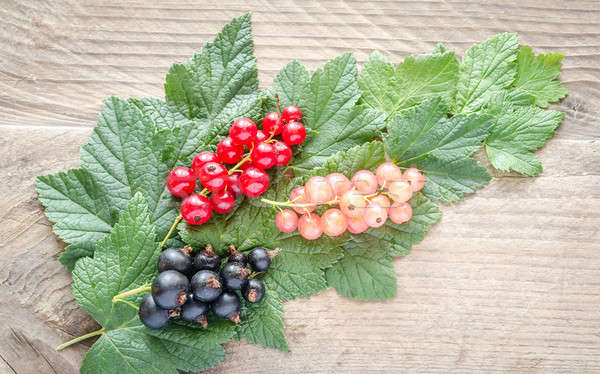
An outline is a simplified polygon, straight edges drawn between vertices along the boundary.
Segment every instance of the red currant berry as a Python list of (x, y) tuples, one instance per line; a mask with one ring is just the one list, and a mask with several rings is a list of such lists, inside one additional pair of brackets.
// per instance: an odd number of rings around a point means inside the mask
[(283, 128), (283, 121), (280, 116), (277, 112), (271, 112), (264, 116), (262, 126), (264, 132), (271, 135), (278, 135), (282, 132)]
[(167, 186), (169, 190), (174, 196), (179, 197), (184, 197), (194, 192), (196, 182), (196, 178), (193, 170), (185, 167), (177, 167), (171, 171), (167, 178)]
[(282, 114), (282, 119), (287, 123), (291, 122), (292, 121), (297, 120), (302, 118), (302, 114), (301, 110), (297, 107), (293, 105), (291, 105), (284, 108)]
[(235, 196), (239, 196), (242, 192), (240, 184), (240, 177), (241, 173), (237, 172), (232, 172), (228, 177), (227, 185), (229, 189), (233, 192)]
[(203, 165), (208, 162), (219, 162), (218, 156), (215, 153), (207, 151), (205, 151), (198, 153), (194, 158), (192, 164), (192, 168), (195, 172), (196, 176), (198, 175), (198, 171), (201, 167)]
[(270, 143), (262, 142), (257, 144), (254, 148), (252, 152), (251, 158), (254, 166), (264, 169), (269, 168), (275, 165), (277, 155), (274, 147)]
[(226, 168), (222, 164), (214, 162), (208, 162), (201, 167), (198, 173), (198, 177), (202, 185), (209, 190), (213, 191), (217, 191), (222, 189), (226, 186), (228, 178), (228, 173)]
[(284, 126), (282, 133), (282, 137), (285, 143), (289, 145), (294, 145), (302, 143), (306, 137), (306, 132), (305, 128), (302, 123), (295, 121), (291, 121)]
[(181, 205), (181, 214), (184, 220), (193, 225), (199, 225), (209, 220), (212, 214), (212, 207), (209, 201), (206, 197), (199, 194), (192, 194), (184, 199)]
[(277, 155), (276, 158), (276, 164), (277, 166), (281, 166), (285, 165), (289, 163), (292, 157), (292, 151), (290, 147), (285, 143), (284, 142), (276, 141), (273, 145), (275, 149)]
[(226, 213), (232, 210), (235, 204), (235, 197), (232, 191), (228, 189), (223, 189), (225, 190), (218, 191), (211, 194), (210, 201), (212, 205), (213, 210), (219, 213)]
[(238, 162), (242, 159), (244, 152), (244, 147), (233, 143), (232, 138), (226, 137), (220, 141), (217, 147), (217, 152), (218, 158), (220, 162), (230, 164), (234, 164)]
[(238, 170), (244, 170), (251, 166), (253, 166), (251, 159), (248, 159), (242, 163), (238, 168)]
[(240, 183), (241, 189), (244, 194), (249, 197), (258, 197), (268, 189), (269, 185), (269, 177), (265, 171), (256, 167), (250, 167), (244, 171), (240, 177)]
[(257, 127), (255, 123), (251, 120), (247, 118), (238, 118), (231, 126), (229, 132), (230, 137), (236, 144), (241, 145), (249, 145), (253, 141), (256, 136), (257, 131)]

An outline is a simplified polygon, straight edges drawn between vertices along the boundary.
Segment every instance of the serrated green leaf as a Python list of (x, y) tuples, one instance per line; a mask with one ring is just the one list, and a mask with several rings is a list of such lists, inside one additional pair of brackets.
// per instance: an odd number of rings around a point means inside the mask
[(520, 173), (528, 175), (535, 175), (542, 172), (542, 165), (541, 163), (534, 154), (526, 149), (510, 143), (500, 143), (497, 145), (493, 144), (486, 144), (486, 152), (491, 163), (496, 169), (503, 171), (508, 171), (513, 170)]
[(58, 258), (59, 262), (65, 266), (68, 270), (72, 272), (74, 268), (77, 261), (78, 260), (83, 257), (91, 257), (95, 249), (95, 245), (88, 242), (82, 242), (80, 243), (68, 245)]
[(503, 33), (470, 48), (464, 56), (460, 67), (455, 110), (456, 113), (477, 111), (492, 97), (514, 82), (516, 71), (516, 67), (514, 63), (517, 57), (518, 40), (516, 33)]
[(284, 67), (280, 71), (274, 79), (273, 86), (274, 86), (273, 91), (278, 94), (280, 101), (281, 108), (284, 108), (289, 105), (303, 105), (306, 97), (310, 80), (310, 75), (307, 69), (297, 60), (293, 60)]
[(535, 97), (535, 105), (545, 108), (552, 102), (558, 101), (567, 95), (568, 91), (556, 78), (559, 76), (560, 70), (564, 56), (561, 54), (540, 54), (536, 58), (530, 46), (522, 46), (519, 51), (516, 62), (517, 64), (516, 79), (512, 86), (517, 91), (523, 91)]
[(271, 290), (267, 290), (264, 298), (260, 303), (252, 304), (248, 303), (242, 311), (243, 322), (237, 328), (240, 335), (245, 337), (250, 342), (254, 344), (259, 344), (269, 348), (274, 348), (283, 351), (289, 350), (283, 329), (283, 323), (281, 317), (283, 313), (283, 307), (277, 293)]
[(385, 154), (383, 144), (379, 141), (372, 141), (374, 142), (365, 143), (337, 153), (328, 158), (323, 164), (323, 166), (312, 171), (310, 175), (317, 175), (326, 176), (332, 173), (341, 173), (350, 178), (358, 171), (363, 169), (370, 170), (375, 170), (381, 163), (385, 162)]

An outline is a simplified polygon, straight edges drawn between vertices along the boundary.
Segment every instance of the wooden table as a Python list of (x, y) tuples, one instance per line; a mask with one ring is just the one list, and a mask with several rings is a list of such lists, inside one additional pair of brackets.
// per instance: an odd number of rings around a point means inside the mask
[(33, 190), (33, 177), (77, 166), (79, 149), (90, 134), (104, 97), (115, 94), (122, 97), (163, 96), (163, 79), (171, 62), (185, 60), (233, 17), (251, 9), (261, 87), (269, 87), (276, 72), (288, 61), (297, 57), (312, 70), (344, 51), (353, 50), (360, 63), (376, 48), (396, 63), (409, 54), (428, 52), (440, 41), (462, 55), (467, 47), (501, 31), (518, 31), (522, 42), (541, 52), (559, 52), (565, 55), (561, 79), (571, 91), (568, 97), (553, 108), (566, 112), (566, 118), (555, 137), (538, 154), (546, 171), (536, 179), (498, 173), (488, 187), (458, 203), (443, 207), (444, 217), (410, 255), (395, 261), (399, 290), (397, 299), (381, 303), (350, 301), (329, 290), (312, 298), (285, 303), (285, 322), (291, 353), (283, 353), (240, 342), (226, 344), (227, 358), (213, 373), (497, 372), (600, 373), (600, 1), (531, 0), (508, 1), (324, 1), (262, 0), (250, 5), (234, 0), (154, 2), (137, 0), (114, 6), (107, 1), (27, 0), (0, 0), (0, 289), (0, 373), (76, 373), (90, 341), (56, 353), (56, 344), (96, 328), (94, 322), (74, 304), (70, 273), (55, 260), (64, 245), (55, 237)]

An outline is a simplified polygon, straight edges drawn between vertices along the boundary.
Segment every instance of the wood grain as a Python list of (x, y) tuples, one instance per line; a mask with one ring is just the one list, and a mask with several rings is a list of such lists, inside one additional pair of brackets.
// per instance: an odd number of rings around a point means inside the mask
[(276, 72), (294, 57), (313, 69), (346, 50), (354, 51), (360, 63), (376, 48), (396, 62), (410, 54), (428, 52), (440, 41), (461, 55), (470, 45), (501, 31), (518, 31), (522, 43), (531, 45), (536, 52), (560, 52), (566, 56), (561, 77), (571, 94), (555, 107), (568, 115), (556, 135), (538, 154), (546, 171), (536, 179), (498, 172), (489, 186), (455, 205), (443, 206), (444, 217), (410, 255), (395, 261), (399, 290), (398, 298), (387, 302), (369, 303), (345, 299), (330, 289), (312, 298), (285, 303), (285, 321), (291, 352), (282, 353), (240, 342), (226, 344), (227, 359), (209, 373), (243, 373), (488, 372), (600, 373), (600, 122), (600, 1), (366, 1), (356, 0), (292, 1), (129, 1), (122, 3), (103, 1), (0, 0), (0, 178), (0, 325), (0, 373), (76, 373), (90, 341), (57, 353), (53, 348), (60, 342), (96, 328), (94, 322), (75, 304), (70, 290), (71, 276), (56, 260), (64, 245), (53, 234), (33, 190), (33, 177), (77, 166), (79, 147), (86, 141), (100, 109), (102, 99), (112, 94), (124, 97), (163, 96), (162, 82), (171, 62), (185, 60), (233, 17), (251, 9), (261, 86), (269, 87)]

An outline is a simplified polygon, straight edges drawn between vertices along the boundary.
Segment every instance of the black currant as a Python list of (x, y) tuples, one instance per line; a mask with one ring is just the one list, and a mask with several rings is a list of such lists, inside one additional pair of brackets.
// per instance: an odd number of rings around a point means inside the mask
[(238, 251), (237, 250), (232, 244), (229, 248), (230, 252), (230, 254), (228, 258), (228, 262), (232, 263), (235, 262), (240, 263), (244, 268), (247, 264), (247, 257), (242, 253)]
[(212, 302), (222, 293), (223, 287), (221, 279), (217, 273), (209, 270), (201, 270), (192, 277), (191, 286), (195, 300), (202, 302)]
[(160, 256), (158, 260), (158, 273), (163, 272), (167, 270), (175, 270), (180, 272), (184, 274), (188, 274), (193, 271), (192, 260), (190, 256), (192, 249), (190, 246), (186, 246), (183, 248), (169, 248), (163, 251)]
[(181, 307), (181, 311), (180, 315), (183, 320), (194, 323), (199, 323), (205, 328), (207, 328), (207, 320), (206, 315), (209, 309), (209, 304), (201, 302), (195, 300), (191, 297), (189, 297), (185, 304)]
[(248, 255), (248, 262), (254, 271), (259, 272), (263, 272), (267, 270), (271, 264), (272, 258), (276, 256), (281, 250), (278, 248), (272, 251), (267, 251), (265, 248), (259, 247), (252, 249)]
[(265, 286), (261, 280), (253, 278), (248, 280), (248, 281), (242, 290), (242, 294), (245, 300), (251, 303), (257, 303), (261, 301), (264, 297), (265, 293)]
[(243, 266), (239, 263), (235, 262), (230, 262), (225, 264), (221, 271), (221, 277), (223, 281), (225, 288), (229, 290), (240, 290), (244, 286), (247, 281), (250, 274), (250, 270)]
[(157, 305), (164, 309), (174, 309), (184, 304), (186, 300), (190, 284), (188, 278), (183, 274), (174, 270), (168, 270), (158, 274), (152, 284), (152, 295)]
[(153, 329), (160, 329), (168, 326), (170, 322), (168, 310), (159, 307), (155, 302), (151, 294), (146, 294), (143, 298), (139, 306), (138, 314), (141, 321), (146, 327)]
[(220, 267), (221, 263), (221, 257), (216, 254), (210, 244), (208, 244), (205, 249), (205, 250), (197, 254), (194, 259), (193, 263), (194, 267), (198, 270), (207, 270), (218, 271)]
[(224, 292), (211, 304), (212, 309), (216, 316), (223, 318), (227, 318), (236, 323), (240, 323), (239, 310), (240, 312), (240, 302), (239, 298), (236, 293)]

